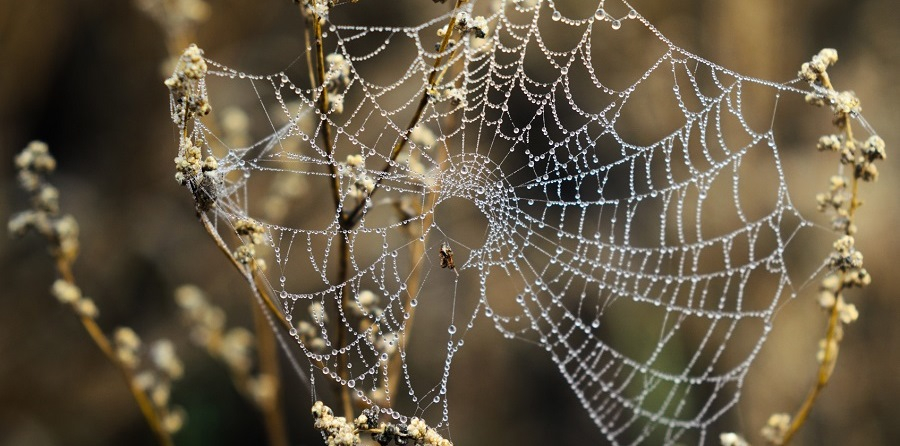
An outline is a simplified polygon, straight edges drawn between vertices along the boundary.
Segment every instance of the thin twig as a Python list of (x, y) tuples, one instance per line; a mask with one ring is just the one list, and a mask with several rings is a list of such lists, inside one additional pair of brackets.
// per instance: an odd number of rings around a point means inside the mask
[[(837, 350), (830, 347), (836, 336), (839, 313), (837, 303), (831, 309), (829, 317), (823, 357), (817, 373), (817, 379), (800, 408), (794, 416), (790, 426), (782, 438), (782, 445), (788, 445), (794, 436), (804, 424), (807, 419), (810, 412), (822, 390), (826, 387), (831, 377), (838, 354)], [(836, 293), (836, 299), (841, 299), (841, 293)], [(841, 276), (843, 283), (843, 272)]]
[(328, 118), (329, 108), (328, 89), (325, 83), (325, 64), (323, 34), (320, 17), (314, 13), (312, 17), (315, 37), (316, 49), (316, 60), (318, 81), (318, 85), (321, 89), (320, 104), (320, 111), (322, 118), (322, 134), (326, 152), (332, 159), (332, 162), (328, 163), (329, 172), (332, 178), (333, 185), (332, 190), (335, 209), (339, 210), (341, 206), (341, 194), (340, 185), (337, 173), (336, 162), (332, 138), (331, 124)]
[(280, 389), (281, 379), (275, 335), (270, 328), (268, 320), (263, 313), (264, 309), (258, 305), (254, 305), (254, 324), (256, 333), (257, 347), (260, 374), (271, 377), (275, 384), (275, 388), (270, 397), (258, 401), (262, 410), (270, 446), (288, 446), (290, 443), (287, 437), (286, 425), (281, 407)]

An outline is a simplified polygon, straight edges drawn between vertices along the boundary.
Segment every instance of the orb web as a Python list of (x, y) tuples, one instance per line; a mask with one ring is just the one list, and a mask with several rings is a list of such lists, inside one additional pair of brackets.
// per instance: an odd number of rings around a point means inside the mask
[[(205, 84), (214, 107), (227, 98), (244, 107), (251, 122), (269, 130), (252, 144), (234, 143), (217, 126), (199, 121), (193, 134), (217, 160), (222, 181), (211, 186), (218, 231), (235, 248), (242, 243), (233, 230), (238, 221), (252, 219), (265, 227), (265, 240), (257, 255), (268, 259), (267, 287), (294, 328), (290, 332), (316, 377), (350, 388), (354, 399), (402, 421), (416, 415), (446, 429), (451, 417), (447, 396), (452, 361), (475, 323), (490, 323), (505, 337), (533, 341), (548, 354), (602, 434), (613, 444), (704, 442), (709, 426), (737, 403), (747, 370), (768, 335), (777, 306), (796, 291), (784, 254), (798, 232), (812, 226), (792, 203), (772, 125), (778, 100), (784, 95), (807, 94), (797, 83), (774, 83), (737, 74), (677, 47), (625, 1), (574, 2), (526, 1), (470, 2), (455, 12), (424, 10), (414, 25), (340, 23), (341, 12), (355, 4), (334, 7), (324, 24), (329, 75), (342, 77), (339, 90), (331, 84), (311, 89), (302, 54), (284, 73), (250, 75), (213, 62)], [(484, 37), (468, 30), (441, 51), (438, 31), (461, 12), (485, 18)], [(760, 99), (770, 107), (759, 122), (746, 117), (744, 101)], [(322, 94), (332, 95), (328, 112), (318, 110)], [(409, 361), (411, 354), (427, 355), (431, 360)]]

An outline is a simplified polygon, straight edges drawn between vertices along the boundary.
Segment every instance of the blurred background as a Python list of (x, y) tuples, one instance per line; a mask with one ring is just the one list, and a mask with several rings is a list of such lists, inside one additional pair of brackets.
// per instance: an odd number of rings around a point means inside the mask
[[(16, 184), (11, 158), (32, 139), (47, 141), (60, 166), (51, 181), (60, 188), (63, 212), (73, 214), (80, 222), (82, 250), (75, 272), (82, 289), (98, 303), (102, 327), (132, 326), (145, 340), (172, 338), (186, 364), (185, 378), (174, 386), (173, 401), (187, 410), (187, 426), (175, 436), (176, 444), (262, 444), (266, 438), (258, 412), (235, 391), (225, 369), (188, 341), (188, 331), (172, 298), (176, 286), (195, 282), (228, 312), (229, 323), (252, 327), (251, 300), (244, 284), (198, 224), (190, 195), (172, 179), (177, 136), (168, 114), (168, 95), (162, 81), (168, 73), (168, 54), (195, 40), (211, 58), (243, 71), (265, 74), (283, 69), (303, 53), (302, 22), (295, 5), (287, 0), (209, 0), (206, 20), (186, 24), (174, 37), (132, 2), (117, 0), (47, 0), (40, 2), (3, 1), (0, 6), (0, 213), (3, 221), (29, 204)], [(894, 78), (900, 67), (900, 15), (893, 1), (686, 0), (679, 2), (633, 0), (633, 6), (678, 46), (743, 74), (779, 81), (794, 79), (799, 65), (823, 47), (836, 47), (842, 59), (830, 72), (837, 89), (853, 89), (862, 100), (864, 115), (885, 140), (889, 152), (878, 183), (864, 187), (857, 242), (875, 282), (850, 298), (860, 310), (860, 320), (847, 328), (835, 374), (795, 444), (897, 444), (900, 440), (896, 403), (900, 398), (900, 303), (891, 289), (900, 285), (892, 268), (900, 246), (900, 208), (893, 193), (900, 185), (893, 148), (900, 139), (900, 87)], [(43, 240), (31, 235), (22, 240), (0, 237), (0, 334), (0, 445), (38, 445), (155, 444), (152, 436), (119, 375), (88, 338), (75, 317), (48, 293), (55, 274)], [(455, 360), (451, 377), (451, 430), (455, 444), (602, 444), (601, 438), (551, 361), (529, 344), (505, 341), (488, 323), (479, 325)], [(753, 444), (762, 444), (757, 432), (772, 412), (795, 412), (814, 378), (816, 345), (825, 328), (825, 318), (815, 302), (814, 286), (781, 309), (775, 328), (748, 377), (740, 406), (722, 420), (722, 427), (745, 434)], [(791, 182), (799, 184), (793, 199), (808, 216), (815, 216), (814, 193), (825, 186), (837, 163), (813, 149), (819, 135), (830, 131), (829, 112), (787, 105), (775, 127)], [(310, 395), (287, 370), (283, 396), (293, 444), (321, 444), (308, 412)], [(401, 21), (425, 0), (394, 2), (360, 0), (358, 13), (348, 6), (341, 10), (350, 17), (395, 16)]]

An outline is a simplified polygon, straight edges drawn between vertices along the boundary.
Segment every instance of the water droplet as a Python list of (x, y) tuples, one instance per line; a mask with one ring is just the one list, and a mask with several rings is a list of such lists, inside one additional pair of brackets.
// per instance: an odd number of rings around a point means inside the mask
[(636, 10), (632, 9), (631, 9), (628, 14), (628, 18), (633, 19), (637, 18), (638, 14)]
[(450, 325), (448, 328), (448, 333), (452, 335), (456, 333), (457, 329), (456, 329), (455, 325)]
[(608, 16), (603, 8), (599, 8), (595, 14), (595, 18), (598, 20), (603, 20)]
[(614, 30), (617, 30), (621, 28), (621, 21), (619, 20), (613, 20), (611, 24), (611, 28)]
[(562, 16), (560, 12), (558, 11), (554, 11), (554, 12), (552, 15), (552, 19), (553, 21), (557, 21), (561, 20)]

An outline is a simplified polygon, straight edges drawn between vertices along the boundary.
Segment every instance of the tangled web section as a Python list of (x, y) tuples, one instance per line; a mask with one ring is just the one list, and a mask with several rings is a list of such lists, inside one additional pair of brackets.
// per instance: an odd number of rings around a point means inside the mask
[[(674, 46), (627, 2), (506, 1), (472, 2), (455, 11), (425, 1), (397, 20), (415, 24), (347, 25), (366, 16), (366, 2), (338, 5), (322, 17), (326, 78), (313, 88), (303, 54), (282, 73), (253, 76), (213, 62), (205, 84), (222, 124), (199, 123), (194, 135), (217, 160), (220, 181), (204, 185), (217, 202), (214, 212), (219, 232), (237, 248), (236, 226), (249, 219), (262, 225), (265, 237), (256, 254), (268, 258), (268, 287), (294, 328), (290, 331), (318, 380), (348, 387), (355, 402), (403, 421), (418, 415), (446, 430), (450, 421), (449, 393), (451, 364), (473, 326), (487, 322), (504, 336), (534, 342), (547, 353), (603, 435), (613, 444), (704, 442), (709, 426), (737, 402), (747, 370), (768, 335), (776, 308), (797, 290), (785, 262), (785, 250), (798, 233), (812, 226), (792, 204), (772, 124), (779, 97), (807, 93), (792, 86), (744, 77)], [(248, 141), (230, 129), (241, 126), (269, 130)], [(248, 113), (243, 116), (219, 104), (233, 102)], [(750, 119), (748, 100), (762, 119)]]

